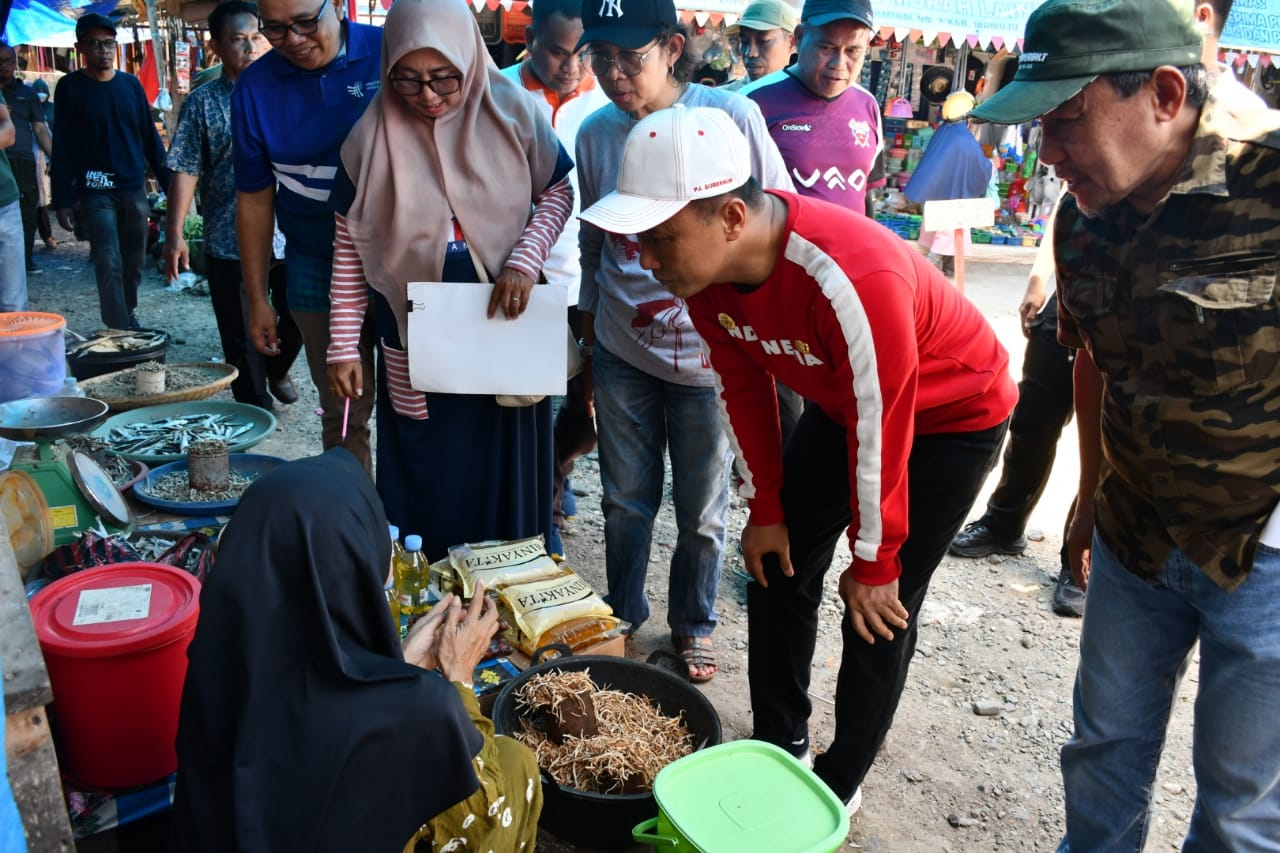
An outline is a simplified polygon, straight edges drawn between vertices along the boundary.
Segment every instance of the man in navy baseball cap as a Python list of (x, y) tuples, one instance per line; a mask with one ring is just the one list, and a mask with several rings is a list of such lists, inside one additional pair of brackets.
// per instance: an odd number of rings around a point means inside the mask
[(812, 27), (820, 27), (840, 20), (852, 20), (862, 24), (868, 28), (874, 30), (873, 16), (871, 5), (863, 0), (806, 0), (801, 11), (801, 24)]
[(76, 23), (76, 36), (78, 41), (83, 41), (87, 35), (96, 29), (108, 30), (114, 36), (117, 32), (117, 26), (109, 17), (95, 12), (81, 16)]

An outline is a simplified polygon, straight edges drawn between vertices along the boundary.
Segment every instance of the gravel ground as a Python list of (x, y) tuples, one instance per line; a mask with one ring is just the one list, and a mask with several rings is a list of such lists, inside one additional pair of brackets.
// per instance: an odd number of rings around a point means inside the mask
[[(863, 810), (854, 818), (844, 850), (920, 853), (1054, 849), (1063, 827), (1058, 750), (1071, 731), (1071, 691), (1080, 621), (1055, 617), (1049, 608), (1057, 568), (1058, 532), (1075, 484), (1074, 431), (1069, 428), (1050, 486), (1031, 520), (1031, 546), (1023, 556), (970, 560), (947, 557), (938, 571), (922, 614), (918, 651), (893, 731), (865, 782)], [(747, 736), (751, 729), (746, 673), (745, 576), (735, 547), (729, 551), (718, 600), (720, 673), (702, 688), (720, 713), (727, 739)], [(1177, 698), (1155, 794), (1155, 808), (1148, 850), (1178, 849), (1195, 800), (1190, 753), (1190, 720), (1198, 669), (1193, 665)], [(167, 329), (175, 338), (169, 362), (205, 361), (221, 355), (207, 297), (168, 291), (158, 273), (149, 272), (140, 297), (139, 314), (145, 326)], [(97, 299), (85, 244), (65, 243), (57, 252), (36, 254), (44, 274), (30, 279), (32, 309), (63, 313), (71, 327), (84, 333), (98, 328)], [(581, 493), (580, 515), (563, 531), (569, 563), (601, 590), (605, 589), (598, 467), (594, 454), (582, 460), (572, 482)], [(1025, 283), (1026, 265), (970, 264), (969, 296), (984, 310), (1019, 366), (1023, 347), (1015, 310)], [(833, 732), (832, 703), (840, 650), (837, 574), (829, 576), (813, 673), (814, 714), (810, 729), (818, 749), (828, 742)], [(320, 449), (316, 397), (301, 362), (293, 370), (301, 399), (295, 406), (277, 406), (278, 430), (255, 451), (294, 458)], [(628, 656), (639, 658), (668, 643), (665, 621), (665, 570), (677, 534), (668, 504), (656, 525), (648, 588), (654, 615), (628, 645)], [(730, 526), (734, 537), (745, 521), (745, 508), (735, 501)], [(562, 853), (584, 849), (547, 838), (540, 849)]]

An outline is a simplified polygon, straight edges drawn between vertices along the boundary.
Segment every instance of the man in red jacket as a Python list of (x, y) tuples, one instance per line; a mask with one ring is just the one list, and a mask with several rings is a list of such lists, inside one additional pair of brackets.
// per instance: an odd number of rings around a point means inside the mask
[[(908, 245), (865, 217), (817, 199), (761, 189), (750, 176), (748, 142), (719, 110), (672, 108), (640, 121), (627, 139), (617, 190), (583, 213), (582, 218), (610, 232), (638, 234), (642, 262), (675, 296), (684, 298), (716, 372), (723, 419), (739, 464), (751, 516), (741, 538), (748, 571), (749, 673), (756, 736), (805, 759), (808, 753), (809, 681), (823, 581), (841, 533), (847, 529), (853, 560), (838, 585), (847, 609), (843, 623), (844, 649), (836, 696), (836, 737), (813, 769), (855, 811), (860, 800), (860, 785), (891, 725), (916, 641), (916, 618), (931, 577), (997, 458), (1017, 394), (1005, 351), (979, 311)], [(783, 455), (774, 385), (775, 378), (811, 401)]]

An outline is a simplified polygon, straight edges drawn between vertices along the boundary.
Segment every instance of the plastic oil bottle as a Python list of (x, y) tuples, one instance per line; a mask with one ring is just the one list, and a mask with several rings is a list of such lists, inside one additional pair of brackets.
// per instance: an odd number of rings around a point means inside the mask
[(428, 610), (428, 563), (422, 551), (422, 540), (420, 536), (411, 534), (404, 538), (404, 552), (397, 563), (396, 576), (402, 620), (407, 623)]
[(393, 623), (403, 640), (407, 632), (407, 628), (402, 619), (397, 584), (397, 577), (398, 561), (403, 552), (403, 548), (399, 542), (399, 531), (395, 525), (389, 525), (388, 529), (392, 547), (391, 568), (387, 582), (384, 588), (387, 602)]

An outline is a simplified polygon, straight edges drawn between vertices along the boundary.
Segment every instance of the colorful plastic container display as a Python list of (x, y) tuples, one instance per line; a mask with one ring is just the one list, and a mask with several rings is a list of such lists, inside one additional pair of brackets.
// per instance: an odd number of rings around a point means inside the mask
[(186, 652), (198, 619), (199, 582), (192, 576), (171, 566), (147, 563), (125, 563), (84, 570), (61, 579), (40, 591), (30, 602), (33, 620), (45, 659), (54, 696), (53, 712), (60, 765), (71, 778), (83, 785), (111, 790), (142, 786), (167, 777), (178, 768), (175, 747), (180, 701), (187, 664)]
[(58, 314), (35, 312), (0, 312), (0, 403), (36, 396), (54, 395), (60, 392), (66, 376), (66, 362), (63, 332), (66, 324), (65, 319)]

